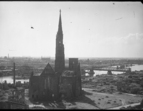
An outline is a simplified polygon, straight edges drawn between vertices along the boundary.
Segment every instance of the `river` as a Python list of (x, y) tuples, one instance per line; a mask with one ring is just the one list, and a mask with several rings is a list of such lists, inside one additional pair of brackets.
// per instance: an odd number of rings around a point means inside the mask
[[(13, 77), (12, 76), (9, 76), (5, 77), (0, 77), (0, 83), (5, 82), (3, 81), (7, 81), (7, 83), (13, 83)], [(135, 65), (128, 67), (131, 68), (131, 71), (136, 71), (134, 70), (138, 71), (143, 70), (143, 65), (141, 65), (133, 64)], [(94, 70), (94, 74), (95, 72), (94, 76), (103, 74), (107, 74), (107, 71), (98, 71)], [(29, 79), (19, 79), (15, 81), (21, 81), (21, 83), (28, 82), (29, 82)], [(122, 74), (123, 72), (112, 71), (112, 74)], [(88, 75), (87, 72), (86, 75)]]
[[(5, 82), (3, 81), (7, 81), (7, 83), (13, 83), (13, 76), (7, 76), (5, 77), (0, 77), (0, 83)], [(20, 79), (16, 80), (16, 82), (21, 81), (21, 83), (28, 82), (29, 82), (29, 79)]]
[[(107, 71), (100, 71), (94, 70), (94, 76), (103, 74), (107, 74)], [(124, 72), (112, 71), (112, 74), (122, 74)], [(86, 73), (87, 76), (90, 74)]]
[(143, 70), (143, 65), (141, 65), (133, 64), (135, 65), (128, 67), (131, 68), (131, 71), (138, 71)]

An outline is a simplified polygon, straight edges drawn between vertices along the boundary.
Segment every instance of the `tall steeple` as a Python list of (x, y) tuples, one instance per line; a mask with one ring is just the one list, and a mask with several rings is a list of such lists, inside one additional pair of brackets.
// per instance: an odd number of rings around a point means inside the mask
[(64, 51), (63, 36), (62, 26), (61, 13), (61, 9), (60, 11), (59, 22), (58, 31), (56, 37), (56, 50), (55, 65), (55, 71), (60, 73), (64, 70), (65, 66), (65, 58)]
[(61, 15), (61, 11), (60, 9), (60, 14), (59, 21), (58, 32), (61, 32), (62, 34), (62, 26)]

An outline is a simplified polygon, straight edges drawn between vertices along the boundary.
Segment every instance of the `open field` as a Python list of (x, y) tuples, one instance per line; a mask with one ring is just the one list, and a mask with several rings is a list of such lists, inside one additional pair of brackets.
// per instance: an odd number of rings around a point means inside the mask
[[(94, 89), (87, 88), (83, 88), (83, 95), (78, 98), (75, 98), (77, 99), (71, 102), (71, 101), (62, 100), (61, 102), (41, 102), (40, 104), (40, 102), (36, 105), (34, 106), (41, 107), (42, 107), (46, 109), (110, 109), (115, 108), (115, 109), (119, 107), (120, 109), (120, 106), (125, 106), (130, 104), (137, 103), (137, 105), (140, 101), (141, 103), (142, 97), (140, 96), (132, 95), (128, 94), (124, 94), (123, 92), (123, 94), (115, 93), (112, 94), (104, 93), (95, 92)], [(29, 106), (32, 106), (33, 103), (29, 103), (32, 104)]]

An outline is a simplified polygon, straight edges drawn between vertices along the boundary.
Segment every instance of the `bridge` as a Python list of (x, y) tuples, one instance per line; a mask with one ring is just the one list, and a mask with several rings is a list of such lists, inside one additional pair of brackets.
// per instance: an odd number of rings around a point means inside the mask
[[(90, 70), (89, 74), (93, 75), (94, 74), (94, 70), (98, 70), (98, 71), (107, 71), (107, 74), (111, 75), (112, 74), (112, 71), (117, 71), (117, 72), (127, 72), (127, 73), (130, 73), (131, 72), (131, 69), (130, 68), (118, 69), (117, 68), (114, 68), (112, 67), (112, 68), (111, 67), (107, 67), (107, 68), (93, 68), (94, 67), (87, 69), (87, 70)], [(86, 70), (86, 69), (85, 70)]]
[(128, 68), (122, 69), (110, 68), (92, 68), (94, 69), (90, 69), (93, 70), (106, 71), (114, 71), (123, 72), (127, 72), (131, 70)]

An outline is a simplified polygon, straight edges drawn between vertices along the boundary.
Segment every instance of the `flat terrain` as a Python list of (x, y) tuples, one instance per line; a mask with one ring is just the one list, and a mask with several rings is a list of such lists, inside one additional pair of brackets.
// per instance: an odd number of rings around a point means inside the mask
[[(89, 93), (93, 95), (87, 97), (91, 98), (97, 105), (100, 109), (107, 109), (120, 106), (124, 106), (130, 104), (137, 103), (141, 102), (142, 98), (142, 96), (130, 94), (122, 93), (123, 94), (115, 93), (112, 94), (104, 93), (95, 92), (94, 89), (86, 88), (84, 88), (82, 89)], [(99, 104), (96, 103), (101, 103)]]
[[(34, 106), (37, 106), (37, 109), (41, 107), (42, 109), (42, 107), (46, 109), (113, 109), (111, 108), (119, 109), (121, 105), (122, 106), (125, 106), (129, 104), (137, 103), (137, 105), (140, 101), (141, 103), (142, 97), (140, 96), (136, 96), (136, 95), (113, 93), (114, 94), (103, 93), (95, 92), (94, 89), (87, 88), (83, 88), (83, 95), (75, 100), (76, 101), (69, 102), (65, 100), (63, 100), (60, 102), (48, 102), (50, 103), (45, 102), (41, 103), (36, 103), (38, 104)], [(33, 102), (32, 104), (29, 100), (29, 103), (28, 102), (28, 97), (27, 100), (27, 104), (29, 104), (31, 107), (33, 107)]]

